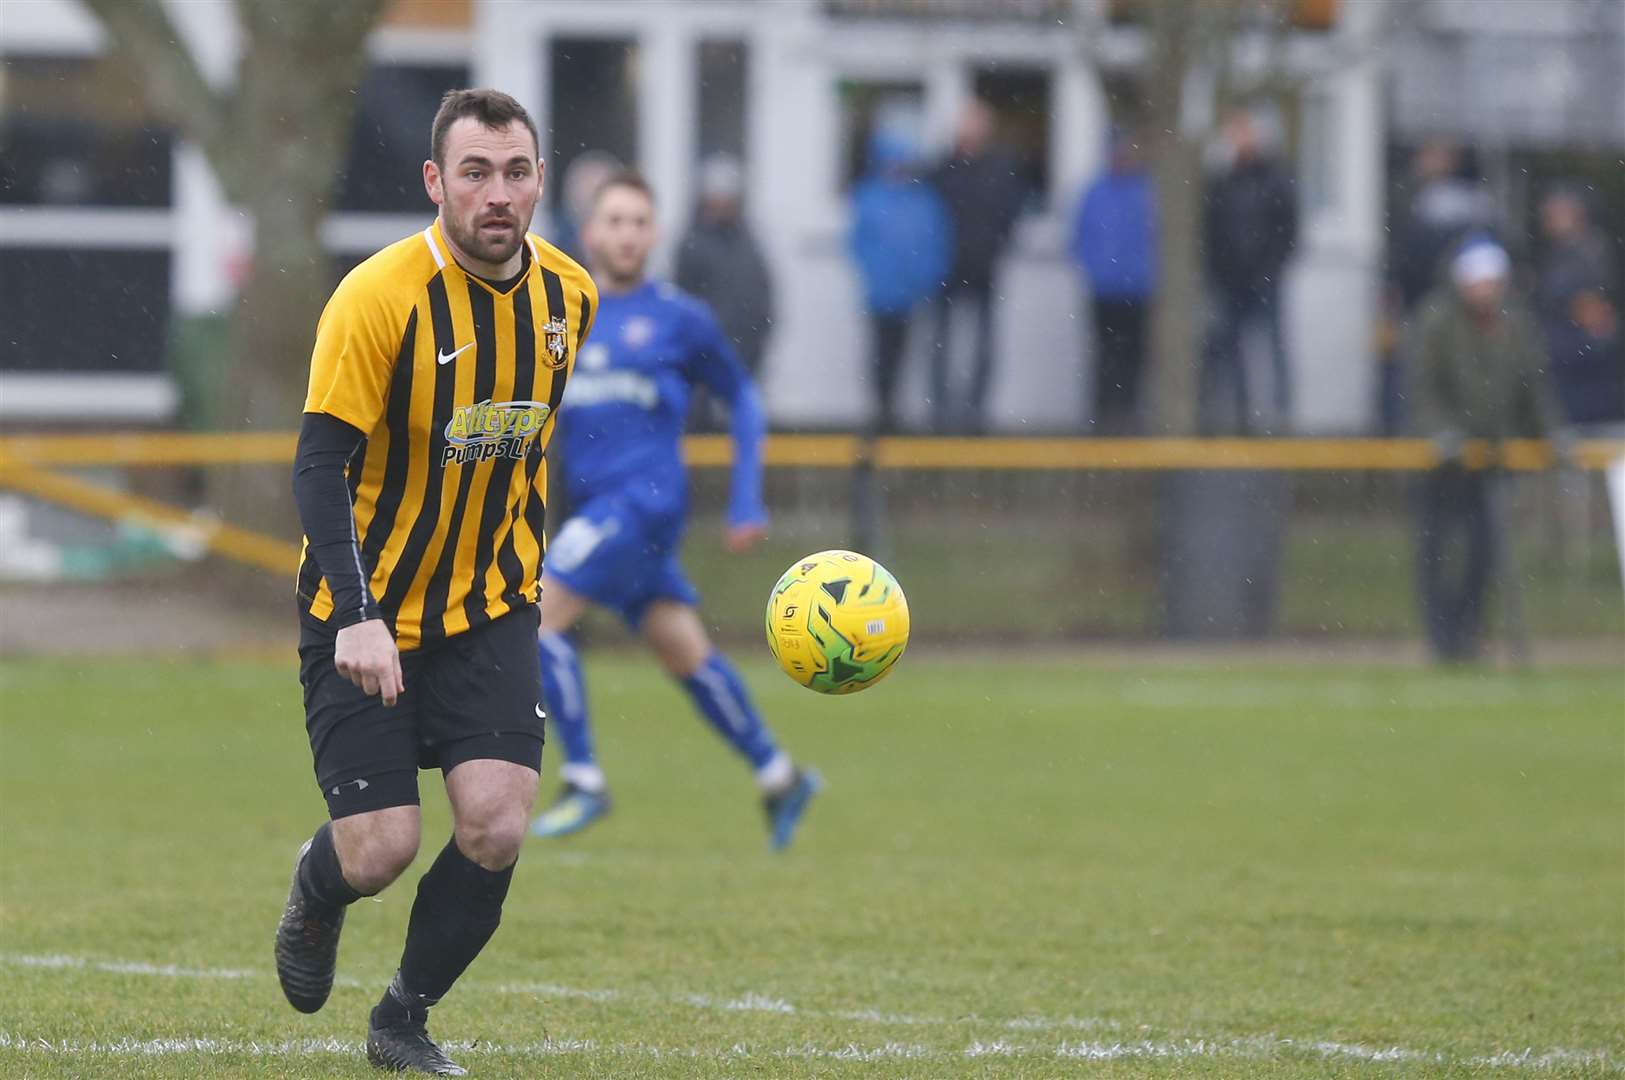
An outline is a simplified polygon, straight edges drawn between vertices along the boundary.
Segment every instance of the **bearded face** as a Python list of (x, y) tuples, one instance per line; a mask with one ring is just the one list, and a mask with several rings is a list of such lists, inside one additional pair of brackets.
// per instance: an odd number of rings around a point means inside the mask
[(431, 199), (439, 205), (443, 232), (456, 253), (474, 265), (469, 268), (486, 275), (500, 275), (517, 256), (541, 193), (541, 168), (530, 132), (522, 122), (514, 121), (499, 130), (487, 127), (471, 116), (457, 120), (447, 131), (443, 166), (431, 161), (425, 165), (425, 180)]

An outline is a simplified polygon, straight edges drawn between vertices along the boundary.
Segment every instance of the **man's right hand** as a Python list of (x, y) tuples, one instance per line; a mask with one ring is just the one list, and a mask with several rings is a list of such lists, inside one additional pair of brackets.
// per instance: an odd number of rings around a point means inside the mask
[(393, 706), (405, 687), (398, 648), (387, 624), (381, 619), (371, 619), (340, 629), (335, 638), (334, 664), (339, 673), (361, 688), (367, 696), (380, 695), (385, 706)]

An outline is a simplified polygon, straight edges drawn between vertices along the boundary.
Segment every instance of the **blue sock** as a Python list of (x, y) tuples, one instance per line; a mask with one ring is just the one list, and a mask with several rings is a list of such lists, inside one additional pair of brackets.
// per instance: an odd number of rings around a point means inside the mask
[(772, 734), (763, 723), (738, 673), (721, 652), (713, 652), (693, 675), (681, 681), (696, 706), (712, 726), (736, 751), (749, 760), (761, 779), (763, 771), (774, 765), (774, 773), (786, 768), (788, 761), (779, 762), (782, 756)]
[(561, 769), (562, 779), (590, 790), (601, 790), (605, 784), (597, 764), (588, 714), (581, 664), (576, 649), (564, 634), (544, 633), (538, 639), (543, 695), (553, 730), (564, 748), (565, 764)]

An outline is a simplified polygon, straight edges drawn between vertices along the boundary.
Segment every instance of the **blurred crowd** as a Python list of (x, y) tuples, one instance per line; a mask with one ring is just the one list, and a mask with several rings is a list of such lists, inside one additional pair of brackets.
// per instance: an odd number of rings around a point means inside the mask
[[(1506, 217), (1464, 148), (1440, 139), (1416, 148), (1390, 218), (1375, 412), (1377, 433), (1452, 437), (1426, 428), (1466, 403), (1440, 404), (1442, 350), (1477, 342), (1501, 358), (1469, 366), (1492, 385), (1485, 400), (1511, 401), (1514, 383), (1532, 378), (1540, 395), (1539, 431), (1488, 424), (1498, 437), (1625, 421), (1625, 357), (1619, 331), (1619, 288), (1612, 243), (1595, 225), (1588, 192), (1578, 184), (1556, 184), (1542, 194), (1533, 244), (1503, 237)], [(925, 358), (926, 426), (937, 434), (980, 434), (997, 374), (993, 332), (997, 274), (1021, 216), (1039, 202), (1015, 156), (1000, 141), (996, 111), (973, 99), (960, 115), (947, 153), (931, 158), (920, 142), (918, 116), (904, 105), (877, 107), (868, 126), (861, 173), (851, 188), (849, 250), (867, 315), (874, 433), (904, 431), (903, 374), (911, 356)], [(1197, 411), (1200, 432), (1211, 435), (1289, 434), (1294, 403), (1293, 369), (1283, 328), (1283, 283), (1298, 242), (1297, 182), (1284, 154), (1282, 120), (1269, 106), (1231, 109), (1222, 119), (1208, 157), (1201, 211), (1204, 287)], [(1100, 173), (1079, 191), (1070, 215), (1068, 254), (1076, 267), (1089, 328), (1087, 434), (1128, 436), (1145, 431), (1146, 377), (1159, 285), (1158, 199), (1139, 133), (1125, 125), (1111, 130)], [(743, 211), (744, 176), (738, 159), (719, 154), (700, 165), (698, 210), (678, 249), (675, 280), (713, 305), (751, 372), (759, 372), (773, 318), (773, 276)], [(590, 155), (577, 159), (566, 180), (563, 241), (570, 247), (571, 211), (615, 162)], [(1497, 274), (1487, 309), (1450, 269), (1465, 250), (1488, 245), (1502, 256), (1470, 264)], [(1454, 312), (1460, 335), (1447, 345), (1427, 336), (1425, 313)], [(1481, 412), (1453, 417), (1450, 430), (1489, 434)], [(1509, 355), (1502, 327), (1532, 328)], [(710, 426), (716, 419), (702, 406), (695, 422)]]
[[(1551, 426), (1611, 425), (1625, 421), (1625, 363), (1618, 330), (1619, 279), (1612, 244), (1594, 222), (1589, 192), (1576, 184), (1555, 183), (1541, 194), (1533, 246), (1505, 234), (1504, 215), (1475, 166), (1472, 154), (1452, 142), (1434, 139), (1417, 149), (1411, 159), (1407, 199), (1397, 210), (1390, 252), (1386, 305), (1392, 333), (1386, 335), (1379, 418), (1385, 434), (1426, 428), (1429, 421), (1406, 409), (1408, 397), (1426, 385), (1440, 363), (1419, 330), (1424, 314), (1435, 308), (1457, 306), (1496, 317), (1485, 326), (1527, 326), (1530, 332), (1520, 361), (1549, 400), (1545, 417)], [(1514, 264), (1508, 250), (1531, 246), (1534, 252), (1523, 267)], [(1469, 266), (1489, 281), (1477, 284), (1462, 277)]]
[(1478, 654), (1490, 581), (1499, 571), (1503, 590), (1513, 590), (1507, 483), (1498, 469), (1465, 468), (1465, 440), (1550, 437), (1562, 463), (1578, 434), (1616, 434), (1625, 420), (1625, 362), (1618, 321), (1619, 282), (1610, 241), (1594, 224), (1587, 191), (1575, 185), (1556, 183), (1540, 195), (1536, 257), (1520, 272), (1509, 252), (1512, 238), (1503, 235), (1500, 210), (1462, 147), (1440, 140), (1422, 145), (1411, 158), (1409, 199), (1401, 206), (1391, 246), (1387, 296), (1388, 319), (1396, 331), (1387, 335), (1379, 412), (1383, 431), (1416, 433), (1432, 440), (1439, 464), (1423, 476), (1418, 496), (1418, 583), (1425, 629), (1436, 656), (1445, 661), (1468, 661)]

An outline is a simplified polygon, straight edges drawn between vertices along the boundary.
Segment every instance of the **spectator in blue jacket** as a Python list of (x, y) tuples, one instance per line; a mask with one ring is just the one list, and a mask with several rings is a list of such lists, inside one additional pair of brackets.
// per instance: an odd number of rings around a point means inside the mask
[(895, 395), (908, 342), (909, 324), (917, 307), (940, 291), (952, 257), (952, 227), (942, 199), (917, 173), (918, 145), (908, 132), (883, 125), (870, 138), (866, 173), (854, 186), (851, 197), (853, 218), (850, 246), (863, 285), (864, 299), (873, 334), (872, 350), (876, 403), (875, 429), (882, 434), (898, 430)]
[(1109, 434), (1131, 434), (1139, 429), (1139, 395), (1146, 350), (1147, 331), (1157, 280), (1155, 196), (1152, 181), (1143, 163), (1139, 147), (1127, 131), (1114, 132), (1107, 170), (1083, 193), (1075, 220), (1072, 253), (1085, 278), (1093, 314), (1095, 373), (1091, 414), (1094, 430)]

